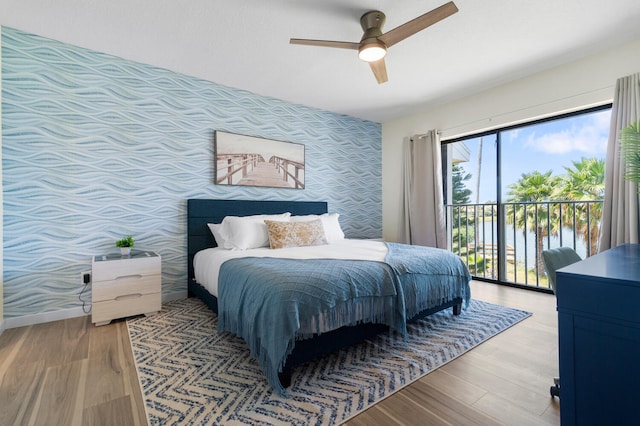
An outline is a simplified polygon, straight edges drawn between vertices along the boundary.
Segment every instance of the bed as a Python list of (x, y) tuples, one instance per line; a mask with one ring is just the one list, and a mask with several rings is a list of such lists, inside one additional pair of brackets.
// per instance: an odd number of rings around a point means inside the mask
[[(402, 332), (406, 323), (451, 307), (454, 315), (459, 315), (470, 297), (468, 271), (459, 258), (444, 250), (389, 244), (378, 242), (352, 241), (357, 245), (378, 250), (381, 244), (385, 246), (388, 253), (384, 262), (377, 260), (341, 260), (313, 259), (298, 261), (288, 259), (238, 258), (238, 251), (214, 249), (218, 245), (208, 224), (219, 224), (228, 216), (240, 217), (289, 213), (294, 216), (327, 214), (327, 202), (258, 201), (191, 199), (187, 201), (188, 247), (188, 287), (190, 296), (199, 297), (218, 317), (219, 326), (243, 337), (258, 360), (274, 390), (283, 395), (290, 384), (292, 371), (296, 366), (392, 329)], [(268, 339), (266, 333), (258, 337), (243, 335), (241, 315), (234, 311), (230, 315), (231, 303), (241, 303), (241, 294), (249, 293), (267, 288), (266, 284), (240, 289), (253, 274), (271, 278), (269, 286), (278, 287), (281, 281), (301, 280), (302, 271), (308, 279), (325, 279), (324, 284), (304, 283), (305, 288), (324, 288), (332, 279), (317, 276), (315, 270), (336, 269), (336, 282), (360, 282), (354, 285), (365, 297), (358, 298), (358, 302), (376, 305), (376, 314), (362, 314), (362, 305), (346, 309), (342, 306), (341, 310), (359, 311), (360, 319), (340, 322), (330, 321), (321, 327), (317, 316), (298, 320), (300, 325), (292, 338), (289, 324), (284, 346), (278, 343), (275, 348), (255, 348)], [(413, 249), (435, 251), (452, 263), (424, 266), (434, 273), (428, 277), (417, 270), (415, 274), (406, 271), (413, 268), (411, 262)], [(205, 254), (221, 251), (230, 258), (214, 268), (220, 279), (220, 293), (211, 290), (202, 271)], [(438, 281), (437, 298), (433, 297), (435, 290), (431, 290), (430, 297), (438, 302), (424, 301), (427, 293), (418, 289), (427, 287), (424, 280)], [(250, 315), (259, 310), (261, 315), (272, 315), (272, 309), (254, 309), (258, 302), (251, 300)], [(250, 318), (259, 324), (277, 322), (279, 317), (261, 317)], [(352, 244), (351, 240), (326, 246), (337, 251), (342, 244)], [(326, 313), (337, 305), (327, 302), (330, 308), (318, 306), (317, 310)], [(271, 290), (258, 296), (265, 299), (277, 297)], [(194, 269), (194, 258), (200, 262), (197, 281)], [(274, 270), (288, 272), (285, 278), (279, 279)], [(250, 267), (261, 268), (258, 272), (248, 272)], [(335, 316), (320, 314), (322, 319)], [(382, 306), (387, 310), (381, 315)], [(350, 267), (354, 271), (351, 278)], [(269, 307), (275, 302), (271, 299)]]

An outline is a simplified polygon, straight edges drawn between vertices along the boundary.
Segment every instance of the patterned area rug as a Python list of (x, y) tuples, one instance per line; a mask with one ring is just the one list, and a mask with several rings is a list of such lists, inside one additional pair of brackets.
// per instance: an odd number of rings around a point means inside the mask
[(395, 333), (386, 333), (374, 339), (307, 364), (295, 370), (288, 397), (281, 397), (271, 391), (257, 363), (249, 354), (248, 348), (242, 339), (227, 333), (217, 334), (217, 317), (197, 298), (166, 303), (159, 314), (149, 317), (135, 317), (127, 322), (149, 424), (256, 425), (328, 425), (339, 424), (509, 327), (530, 316), (527, 312), (474, 300), (460, 316), (454, 318), (451, 308), (409, 326), (407, 341)]

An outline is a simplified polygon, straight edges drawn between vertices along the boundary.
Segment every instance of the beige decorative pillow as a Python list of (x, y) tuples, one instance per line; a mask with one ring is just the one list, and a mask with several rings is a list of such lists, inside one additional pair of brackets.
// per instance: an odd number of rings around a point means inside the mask
[(346, 238), (341, 228), (339, 221), (339, 213), (325, 213), (321, 215), (313, 215), (291, 216), (290, 219), (291, 222), (305, 222), (318, 219), (322, 221), (325, 233), (328, 243), (332, 243)]
[(322, 221), (319, 219), (306, 222), (288, 222), (265, 220), (269, 237), (269, 241), (271, 249), (276, 249), (280, 248), (306, 246), (322, 245), (327, 244), (327, 242)]

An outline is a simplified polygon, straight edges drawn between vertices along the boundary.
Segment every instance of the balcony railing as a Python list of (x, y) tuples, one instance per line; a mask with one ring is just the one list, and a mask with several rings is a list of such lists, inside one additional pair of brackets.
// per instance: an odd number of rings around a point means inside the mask
[(596, 254), (602, 208), (602, 200), (594, 201), (563, 201), (504, 203), (499, 206), (495, 204), (447, 205), (447, 217), (450, 249), (464, 260), (474, 277), (530, 287), (549, 289), (549, 285), (543, 266), (541, 254), (543, 250), (564, 246), (573, 247), (582, 258)]

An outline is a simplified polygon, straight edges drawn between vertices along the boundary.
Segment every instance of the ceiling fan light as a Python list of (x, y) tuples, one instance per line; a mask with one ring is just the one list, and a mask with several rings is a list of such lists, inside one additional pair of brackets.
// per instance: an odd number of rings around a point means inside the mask
[(381, 43), (372, 43), (364, 46), (359, 49), (359, 58), (364, 61), (369, 62), (374, 62), (380, 60), (386, 56), (386, 46)]

